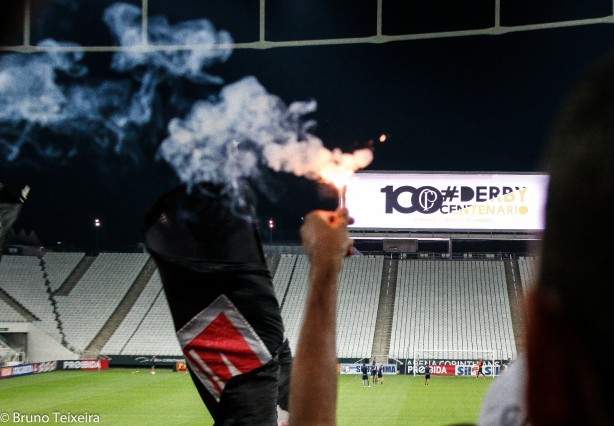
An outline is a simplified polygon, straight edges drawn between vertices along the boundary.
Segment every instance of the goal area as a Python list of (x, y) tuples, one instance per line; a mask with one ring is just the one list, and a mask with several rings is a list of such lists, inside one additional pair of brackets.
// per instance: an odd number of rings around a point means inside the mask
[(474, 375), (475, 368), (471, 367), (477, 367), (477, 360), (482, 358), (483, 364), (483, 371), (485, 375), (494, 377), (499, 374), (499, 368), (496, 368), (497, 362), (496, 351), (489, 349), (415, 349), (411, 355), (407, 359), (412, 361), (413, 366), (412, 371), (414, 376), (424, 374), (424, 367), (426, 364), (437, 365), (452, 365), (464, 367), (462, 375)]

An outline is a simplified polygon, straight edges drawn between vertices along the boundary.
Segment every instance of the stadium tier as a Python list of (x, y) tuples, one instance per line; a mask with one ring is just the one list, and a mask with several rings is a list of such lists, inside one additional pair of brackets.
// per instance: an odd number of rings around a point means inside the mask
[[(536, 273), (535, 258), (515, 255), (477, 258), (432, 256), (408, 258), (379, 255), (349, 257), (339, 280), (337, 357), (347, 363), (379, 356), (397, 360), (412, 359), (416, 350), (450, 351), (450, 355), (472, 350), (493, 351), (497, 360), (514, 359), (523, 342), (521, 299)], [(44, 337), (77, 356), (158, 355), (181, 356), (168, 305), (158, 272), (148, 253), (102, 253), (92, 258), (81, 253), (49, 252), (39, 256), (4, 255), (0, 264), (0, 342), (18, 351), (25, 351), (27, 361), (45, 361), (54, 356), (13, 337), (13, 330)], [(308, 263), (305, 254), (271, 254), (266, 257), (273, 276), (273, 285), (280, 304), (287, 334), (294, 350), (301, 322), (307, 287)]]

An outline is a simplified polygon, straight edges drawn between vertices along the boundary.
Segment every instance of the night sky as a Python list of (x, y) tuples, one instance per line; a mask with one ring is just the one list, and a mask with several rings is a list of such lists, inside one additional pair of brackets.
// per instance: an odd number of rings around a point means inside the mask
[[(500, 27), (515, 30), (500, 34), (470, 34), (495, 26), (495, 1), (475, 1), (470, 6), (452, 1), (433, 1), (429, 3), (382, 1), (382, 35), (403, 36), (408, 39), (371, 44), (368, 38), (377, 34), (377, 0), (303, 1), (266, 2), (265, 40), (290, 44), (263, 49), (246, 46), (259, 40), (259, 3), (243, 1), (150, 0), (146, 4), (149, 16), (165, 16), (171, 24), (203, 18), (209, 19), (217, 30), (226, 30), (239, 45), (225, 61), (212, 65), (208, 72), (223, 79), (221, 84), (203, 84), (178, 78), (163, 81), (157, 88), (151, 118), (125, 142), (132, 148), (119, 152), (88, 146), (88, 133), (76, 134), (39, 125), (29, 136), (67, 148), (56, 159), (28, 146), (11, 158), (11, 148), (28, 123), (2, 118), (0, 122), (0, 181), (15, 191), (28, 184), (32, 189), (14, 229), (35, 232), (45, 246), (91, 248), (95, 241), (94, 218), (100, 218), (99, 242), (101, 250), (128, 250), (140, 243), (143, 214), (159, 195), (179, 184), (178, 177), (165, 161), (156, 157), (158, 145), (166, 138), (169, 119), (183, 116), (193, 103), (219, 92), (221, 87), (253, 75), (268, 92), (286, 102), (316, 100), (318, 109), (308, 116), (318, 124), (311, 130), (329, 149), (338, 148), (348, 152), (358, 148), (373, 147), (374, 159), (366, 170), (540, 172), (540, 160), (554, 118), (563, 100), (591, 64), (614, 48), (614, 24), (600, 23), (543, 28), (542, 24), (612, 17), (612, 1), (500, 1)], [(33, 1), (29, 44), (33, 45), (44, 39), (71, 41), (84, 46), (109, 46), (115, 43), (101, 17), (112, 1), (38, 1)], [(286, 174), (270, 172), (263, 175), (278, 200), (262, 196), (257, 207), (263, 228), (270, 217), (275, 220), (274, 241), (297, 242), (301, 216), (315, 207), (334, 207), (336, 200), (316, 182)], [(108, 68), (113, 55), (108, 51), (86, 53), (82, 61), (90, 71), (79, 78), (80, 84), (95, 84), (120, 77)], [(26, 42), (22, 28), (2, 38), (2, 46), (0, 62), (13, 55), (33, 55), (19, 52)], [(381, 134), (388, 135), (384, 143), (377, 141)], [(141, 8), (141, 2), (128, 2)]]

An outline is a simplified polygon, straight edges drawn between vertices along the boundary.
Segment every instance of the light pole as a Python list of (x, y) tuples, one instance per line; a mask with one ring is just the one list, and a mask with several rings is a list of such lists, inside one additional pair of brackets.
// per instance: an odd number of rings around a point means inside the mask
[(101, 226), (101, 222), (99, 218), (95, 218), (94, 220), (95, 234), (95, 255), (99, 255), (99, 230)]
[(268, 222), (269, 232), (270, 230), (270, 243), (272, 243), (273, 239), (273, 229), (275, 225), (273, 220), (271, 217)]

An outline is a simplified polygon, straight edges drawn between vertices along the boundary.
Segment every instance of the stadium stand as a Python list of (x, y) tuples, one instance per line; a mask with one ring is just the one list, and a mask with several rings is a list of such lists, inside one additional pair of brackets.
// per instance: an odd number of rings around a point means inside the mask
[(32, 322), (41, 330), (57, 340), (61, 340), (61, 336), (53, 306), (50, 301), (49, 294), (45, 285), (45, 279), (44, 272), (41, 268), (41, 258), (34, 256), (24, 256), (4, 255), (0, 264), (0, 287), (15, 300), (29, 313), (35, 318)]
[[(412, 358), (414, 349), (461, 350), (494, 350), (498, 359), (515, 358), (521, 344), (513, 318), (515, 314), (514, 298), (523, 296), (508, 289), (517, 281), (512, 275), (519, 275), (524, 289), (535, 275), (536, 258), (522, 255), (512, 261), (498, 257), (456, 257), (426, 256), (413, 258), (367, 255), (348, 258), (340, 278), (338, 310), (338, 355), (340, 359), (357, 361), (377, 355), (387, 355), (394, 359)], [(83, 253), (58, 252), (37, 256), (5, 255), (0, 263), (0, 323), (29, 321), (58, 341), (62, 341), (51, 300), (55, 300), (68, 347), (81, 355), (101, 331), (134, 287), (151, 258), (147, 253), (104, 253), (86, 260)], [(157, 270), (154, 270), (128, 305), (129, 311), (117, 318), (118, 324), (100, 344), (99, 353), (106, 356), (121, 355), (181, 355), (168, 305)], [(279, 300), (288, 336), (294, 351), (301, 322), (307, 289), (308, 260), (304, 254), (267, 254), (267, 262), (271, 267), (274, 288)], [(18, 310), (2, 298), (2, 294), (19, 305)], [(64, 285), (74, 279), (74, 287)]]
[[(373, 337), (375, 332), (375, 327), (383, 262), (384, 258), (380, 256), (364, 256), (346, 259), (346, 266), (340, 276), (337, 316), (338, 330), (337, 340), (338, 354), (339, 358), (348, 358), (359, 359), (371, 356)], [(303, 309), (307, 292), (307, 281), (309, 264), (306, 255), (282, 255), (274, 280), (274, 285), (282, 306), (282, 315), (291, 344), (291, 349), (294, 351), (303, 315)]]
[(80, 261), (84, 258), (85, 254), (78, 252), (66, 252), (64, 253), (48, 252), (43, 255), (46, 266), (45, 270), (46, 270), (51, 286), (51, 291), (55, 292), (61, 287), (78, 265)]
[(24, 322), (27, 320), (0, 298), (0, 322)]
[(162, 287), (162, 283), (159, 275), (156, 271), (132, 308), (119, 327), (102, 349), (101, 353), (108, 356), (117, 355), (139, 355), (146, 354), (169, 355), (182, 355), (181, 349), (177, 341), (170, 311)]
[(149, 258), (149, 254), (139, 253), (100, 253), (78, 283), (67, 296), (56, 296), (58, 306), (58, 310), (61, 316), (67, 340), (74, 349), (83, 352), (122, 300)]
[(151, 308), (138, 328), (135, 333), (123, 349), (121, 354), (130, 354), (134, 355), (146, 353), (150, 353), (160, 355), (182, 355), (181, 349), (176, 337), (175, 330), (173, 325), (169, 306), (163, 292), (159, 292)]
[[(420, 349), (455, 350), (469, 351), (475, 349), (494, 350), (500, 359), (516, 358), (516, 347), (508, 300), (507, 287), (503, 262), (488, 260), (434, 260), (426, 259), (399, 261), (399, 267), (390, 352), (392, 356), (398, 359), (413, 358), (414, 351)], [(450, 356), (442, 352), (442, 357)]]
[(338, 357), (360, 359), (371, 356), (375, 329), (384, 258), (380, 256), (363, 256), (347, 258), (344, 263), (345, 265), (340, 276), (337, 312), (337, 325), (338, 329), (337, 338)]
[[(273, 276), (273, 286), (279, 302), (283, 309), (285, 302), (286, 292), (291, 281), (295, 265), (297, 261), (297, 256), (290, 254), (283, 254), (275, 256), (278, 260), (275, 274)], [(274, 262), (271, 259), (270, 263)]]
[(307, 294), (308, 289), (307, 284), (309, 263), (306, 255), (286, 255), (286, 259), (282, 258), (278, 267), (278, 274), (282, 273), (289, 278), (283, 281), (287, 282), (285, 290), (284, 296), (281, 302), (281, 312), (287, 334), (290, 340), (291, 351), (295, 351), (298, 336), (301, 323), (304, 304)]

